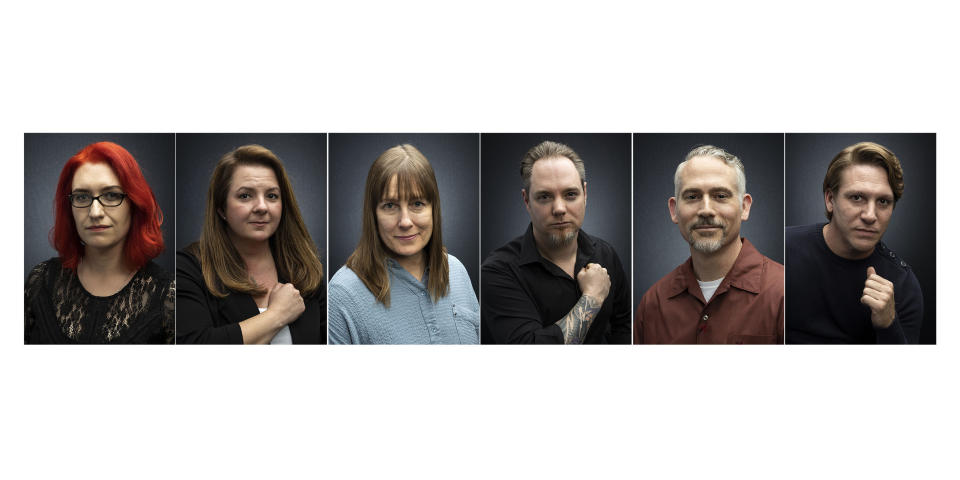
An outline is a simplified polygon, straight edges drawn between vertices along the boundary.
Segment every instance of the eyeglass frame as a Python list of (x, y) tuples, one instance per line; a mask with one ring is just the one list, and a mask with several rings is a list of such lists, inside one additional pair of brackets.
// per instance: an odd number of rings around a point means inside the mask
[[(74, 195), (81, 195), (81, 193), (73, 193), (66, 195), (68, 201), (73, 208), (90, 208), (95, 200), (100, 203), (102, 207), (115, 207), (120, 206), (128, 195), (127, 193), (112, 191), (108, 191), (92, 197), (90, 203), (85, 206), (77, 206), (74, 202)], [(115, 205), (110, 205), (104, 204), (100, 198), (110, 194), (121, 195), (120, 201)]]

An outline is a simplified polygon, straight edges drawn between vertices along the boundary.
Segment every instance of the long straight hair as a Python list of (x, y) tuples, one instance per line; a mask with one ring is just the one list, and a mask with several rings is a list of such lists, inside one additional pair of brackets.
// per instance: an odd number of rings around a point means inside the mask
[(270, 248), (279, 276), (293, 284), (306, 297), (321, 289), (323, 279), (322, 266), (317, 249), (303, 221), (291, 184), (280, 159), (271, 150), (259, 145), (245, 145), (224, 155), (215, 167), (208, 190), (203, 230), (199, 241), (187, 248), (199, 259), (206, 286), (213, 295), (221, 298), (227, 296), (231, 291), (253, 295), (261, 295), (266, 292), (250, 276), (241, 256), (229, 237), (229, 225), (217, 212), (225, 208), (231, 180), (237, 167), (249, 165), (262, 166), (272, 169), (278, 181), (281, 193), (281, 217), (277, 230), (269, 239)]
[(390, 307), (390, 284), (386, 266), (386, 259), (391, 253), (379, 236), (376, 210), (395, 176), (397, 180), (397, 192), (401, 201), (414, 197), (422, 198), (431, 204), (432, 212), (432, 234), (425, 248), (430, 271), (427, 288), (434, 303), (449, 292), (449, 268), (445, 249), (442, 242), (441, 211), (439, 191), (434, 171), (425, 156), (412, 145), (404, 144), (389, 148), (379, 156), (370, 168), (366, 181), (362, 219), (362, 231), (360, 240), (355, 250), (347, 260), (346, 266), (354, 272), (381, 304)]

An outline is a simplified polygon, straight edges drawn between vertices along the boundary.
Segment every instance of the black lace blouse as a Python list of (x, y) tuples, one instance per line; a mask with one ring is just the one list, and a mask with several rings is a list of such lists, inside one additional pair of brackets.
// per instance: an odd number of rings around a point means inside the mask
[(175, 285), (169, 274), (152, 261), (141, 268), (119, 292), (107, 297), (98, 297), (90, 294), (82, 286), (75, 271), (63, 268), (59, 258), (53, 258), (36, 266), (28, 276), (25, 288), (25, 312), (24, 343), (74, 343), (93, 344), (116, 343), (173, 343), (175, 327)]

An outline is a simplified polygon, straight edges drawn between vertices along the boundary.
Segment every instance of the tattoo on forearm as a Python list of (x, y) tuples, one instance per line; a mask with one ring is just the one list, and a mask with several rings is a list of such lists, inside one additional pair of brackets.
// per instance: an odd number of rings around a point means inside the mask
[(577, 344), (582, 343), (589, 328), (602, 306), (602, 302), (588, 295), (583, 295), (566, 316), (565, 316), (556, 323), (560, 328), (563, 333), (565, 344)]

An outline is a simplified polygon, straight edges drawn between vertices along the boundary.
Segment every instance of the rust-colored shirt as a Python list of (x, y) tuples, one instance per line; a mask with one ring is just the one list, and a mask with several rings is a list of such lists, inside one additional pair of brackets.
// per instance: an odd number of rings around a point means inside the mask
[(645, 293), (636, 311), (634, 330), (634, 343), (687, 344), (783, 344), (784, 321), (784, 266), (758, 252), (749, 241), (742, 237), (743, 246), (735, 262), (709, 301), (705, 301), (693, 269), (692, 259), (689, 259), (655, 284)]

